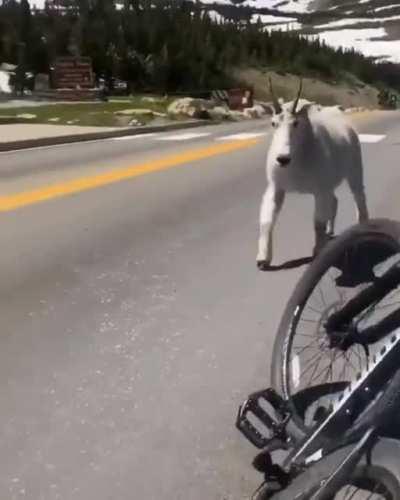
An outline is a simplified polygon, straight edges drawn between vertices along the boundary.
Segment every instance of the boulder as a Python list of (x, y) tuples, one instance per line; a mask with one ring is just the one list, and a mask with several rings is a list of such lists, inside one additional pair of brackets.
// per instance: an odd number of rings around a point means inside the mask
[(132, 109), (127, 109), (116, 111), (114, 113), (115, 115), (128, 116), (139, 115), (143, 116), (148, 115), (153, 115), (154, 113), (152, 110), (144, 108), (130, 108)]
[(230, 110), (228, 108), (221, 106), (217, 106), (207, 111), (212, 119), (217, 120), (220, 120), (229, 119), (231, 114)]
[(232, 110), (231, 112), (230, 110), (230, 115), (231, 119), (235, 120), (236, 121), (244, 120), (249, 118), (245, 116), (243, 112), (236, 110)]
[(29, 120), (37, 118), (37, 115), (26, 113), (25, 114), (21, 114), (17, 115), (17, 118), (27, 120)]
[(256, 104), (252, 107), (243, 109), (243, 114), (248, 118), (256, 119), (260, 118), (266, 114), (266, 112), (263, 106), (258, 104)]
[(168, 109), (168, 113), (173, 116), (184, 115), (194, 117), (203, 111), (207, 111), (215, 107), (214, 101), (203, 99), (190, 98), (188, 97), (175, 100), (169, 105)]
[(164, 101), (164, 98), (160, 98), (147, 96), (145, 96), (141, 98), (142, 103), (143, 102), (154, 103), (160, 103)]

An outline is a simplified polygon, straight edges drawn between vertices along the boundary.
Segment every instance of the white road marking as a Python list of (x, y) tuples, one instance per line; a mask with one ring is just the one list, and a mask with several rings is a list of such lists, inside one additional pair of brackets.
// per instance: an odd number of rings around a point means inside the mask
[(170, 135), (162, 137), (159, 137), (158, 140), (163, 141), (182, 141), (204, 137), (212, 135), (209, 133), (203, 132), (205, 133), (183, 133), (174, 135)]
[(111, 138), (111, 140), (116, 141), (120, 141), (136, 139), (142, 138), (141, 139), (149, 137), (153, 137), (157, 135), (159, 135), (155, 133), (150, 133), (146, 134), (141, 134), (133, 135), (118, 137)]
[(252, 133), (240, 133), (223, 136), (216, 138), (216, 140), (224, 141), (227, 140), (246, 140), (255, 138), (266, 135), (268, 133), (266, 132), (256, 132)]
[(359, 139), (361, 143), (376, 143), (382, 141), (386, 136), (387, 135), (368, 134), (359, 134)]

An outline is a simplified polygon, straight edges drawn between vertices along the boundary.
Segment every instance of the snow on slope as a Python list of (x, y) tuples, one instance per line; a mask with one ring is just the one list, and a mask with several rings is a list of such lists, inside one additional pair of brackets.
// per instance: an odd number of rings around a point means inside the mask
[[(329, 45), (349, 49), (353, 48), (369, 56), (384, 60), (400, 63), (400, 3), (395, 4), (393, 0), (381, 0), (378, 5), (372, 0), (301, 0), (247, 0), (240, 5), (254, 8), (254, 12), (251, 18), (251, 22), (257, 22), (259, 16), (256, 11), (267, 8), (274, 10), (269, 14), (264, 13), (260, 17), (265, 30), (271, 31), (279, 29), (284, 31), (293, 30), (305, 36), (313, 38), (318, 37)], [(229, 0), (200, 0), (204, 3), (215, 3), (222, 5), (233, 5)], [(318, 13), (322, 14), (329, 11), (330, 17), (323, 16), (319, 19)], [(320, 6), (319, 11), (314, 7)], [(288, 14), (292, 17), (283, 17)], [(310, 19), (310, 14), (314, 15)]]
[[(395, 0), (380, 0), (378, 4), (375, 0), (245, 0), (240, 6), (252, 8), (251, 22), (257, 22), (260, 17), (264, 30), (270, 31), (280, 29), (284, 31), (294, 30), (305, 36), (313, 37), (318, 36), (328, 44), (335, 47), (354, 48), (369, 56), (400, 63), (400, 3)], [(224, 22), (227, 8), (234, 9), (233, 3), (229, 0), (200, 0), (212, 18), (219, 22)], [(330, 13), (331, 17), (310, 18), (309, 13), (317, 14), (324, 11)], [(44, 0), (29, 0), (32, 6), (43, 7)], [(272, 9), (271, 13), (260, 11), (259, 9)]]

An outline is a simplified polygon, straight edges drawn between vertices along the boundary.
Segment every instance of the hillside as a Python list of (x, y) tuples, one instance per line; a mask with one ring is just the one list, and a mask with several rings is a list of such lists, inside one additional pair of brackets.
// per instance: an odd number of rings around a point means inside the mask
[[(22, 60), (26, 70), (33, 74), (49, 72), (56, 56), (78, 54), (90, 57), (98, 84), (105, 84), (111, 93), (115, 90), (114, 82), (121, 80), (126, 83), (127, 92), (134, 94), (141, 93), (207, 95), (213, 90), (231, 88), (240, 84), (242, 80), (237, 78), (238, 71), (263, 70), (274, 71), (278, 74), (304, 76), (321, 101), (328, 102), (335, 94), (337, 101), (350, 106), (376, 103), (376, 95), (364, 96), (367, 83), (377, 91), (389, 89), (400, 91), (400, 73), (395, 63), (375, 64), (357, 52), (337, 50), (320, 41), (318, 35), (323, 39), (329, 36), (342, 44), (350, 22), (359, 35), (379, 29), (387, 35), (386, 28), (375, 28), (376, 20), (366, 12), (373, 12), (382, 23), (391, 24), (396, 15), (387, 16), (385, 12), (393, 10), (388, 0), (361, 0), (360, 4), (333, 0), (118, 0), (49, 0), (46, 9), (31, 9), (27, 1), (0, 3), (0, 62), (16, 64)], [(21, 86), (21, 76), (15, 74), (16, 86)], [(314, 87), (312, 81), (319, 81), (321, 85)], [(385, 54), (387, 60), (393, 56)]]
[(234, 18), (254, 22), (260, 22), (264, 30), (290, 30), (311, 38), (318, 37), (329, 45), (335, 47), (354, 48), (364, 54), (381, 60), (400, 63), (400, 3), (389, 0), (247, 0), (235, 6), (227, 0), (201, 0), (204, 7), (213, 17), (223, 21)]
[[(378, 92), (375, 87), (365, 84), (356, 79), (349, 79), (345, 82), (323, 81), (317, 78), (304, 77), (303, 83), (303, 97), (309, 100), (315, 101), (324, 105), (331, 105), (340, 104), (346, 108), (361, 108), (375, 109), (379, 107)], [(292, 100), (298, 89), (298, 76), (293, 74), (253, 68), (236, 68), (231, 70), (237, 80), (246, 84), (251, 85), (254, 89), (255, 97), (263, 101), (269, 101), (271, 98), (266, 82), (268, 77), (272, 77), (274, 84), (274, 88), (277, 94), (286, 100)]]

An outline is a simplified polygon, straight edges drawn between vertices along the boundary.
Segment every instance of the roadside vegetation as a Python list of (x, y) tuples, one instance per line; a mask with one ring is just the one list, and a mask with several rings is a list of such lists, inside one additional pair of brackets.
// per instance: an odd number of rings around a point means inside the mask
[(156, 120), (160, 123), (164, 120), (179, 119), (179, 117), (167, 115), (168, 107), (173, 99), (169, 98), (145, 96), (137, 96), (133, 98), (124, 98), (112, 99), (108, 102), (71, 103), (49, 104), (31, 107), (32, 106), (0, 109), (0, 124), (17, 123), (43, 123), (63, 125), (96, 126), (115, 127), (128, 126), (132, 124), (143, 125)]

